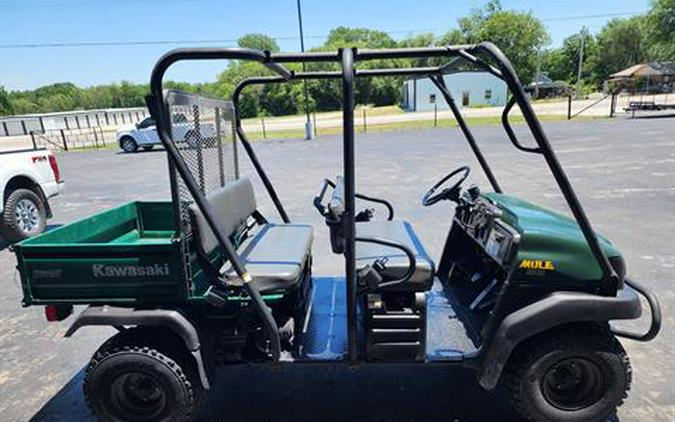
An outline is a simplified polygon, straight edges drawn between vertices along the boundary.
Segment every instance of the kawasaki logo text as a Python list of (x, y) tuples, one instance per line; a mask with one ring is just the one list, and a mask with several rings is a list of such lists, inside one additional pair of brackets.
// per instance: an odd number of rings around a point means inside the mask
[(114, 266), (100, 265), (92, 265), (93, 277), (145, 277), (168, 276), (170, 273), (168, 264), (155, 264), (148, 266), (118, 265)]

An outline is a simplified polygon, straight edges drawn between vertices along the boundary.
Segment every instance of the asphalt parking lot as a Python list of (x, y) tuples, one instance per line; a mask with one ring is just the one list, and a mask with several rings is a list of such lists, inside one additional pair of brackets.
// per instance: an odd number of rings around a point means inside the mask
[[(617, 416), (621, 421), (675, 421), (675, 338), (673, 334), (675, 295), (672, 276), (675, 266), (675, 135), (675, 118), (660, 119), (610, 120), (548, 123), (544, 126), (596, 230), (611, 239), (625, 255), (630, 276), (655, 290), (663, 306), (664, 322), (661, 335), (652, 343), (623, 342), (633, 362), (634, 380), (630, 395)], [(361, 370), (354, 372), (326, 369), (317, 374), (289, 368), (220, 374), (206, 420), (262, 421), (337, 420), (392, 421), (507, 420), (507, 406), (494, 396), (483, 394), (466, 373), (430, 372), (428, 368), (415, 375), (394, 367), (392, 371)], [(81, 370), (95, 349), (112, 333), (108, 329), (86, 328), (69, 340), (61, 338), (71, 320), (47, 324), (40, 308), (20, 308), (21, 291), (13, 255), (5, 248), (0, 253), (0, 403), (0, 421), (91, 420), (80, 393)], [(487, 190), (487, 182), (458, 129), (432, 129), (361, 134), (357, 138), (357, 191), (392, 200), (398, 217), (410, 220), (432, 257), (438, 258), (453, 212), (446, 202), (427, 209), (418, 204), (422, 194), (444, 174), (465, 163), (473, 168), (471, 180)], [(166, 157), (162, 150), (127, 155), (108, 150), (64, 153), (59, 158), (68, 189), (52, 201), (55, 218), (49, 223), (56, 226), (135, 199), (157, 200), (169, 198)], [(257, 143), (255, 147), (292, 219), (315, 225), (314, 274), (333, 275), (341, 273), (342, 259), (330, 253), (327, 229), (310, 202), (322, 178), (341, 174), (341, 145), (339, 137), (327, 137), (311, 142), (294, 140)], [(566, 212), (563, 200), (542, 158), (513, 149), (500, 126), (483, 126), (474, 131), (505, 192)], [(264, 213), (273, 218), (276, 214), (256, 179), (258, 197)], [(252, 174), (248, 162), (242, 158), (242, 174)], [(636, 330), (645, 326), (643, 321), (623, 324)]]

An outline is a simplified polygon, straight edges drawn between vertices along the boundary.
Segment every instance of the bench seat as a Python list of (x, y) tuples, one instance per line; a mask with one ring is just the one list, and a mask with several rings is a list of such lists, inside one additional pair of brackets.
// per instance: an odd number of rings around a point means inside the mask
[[(433, 283), (435, 271), (434, 263), (428, 255), (409, 222), (402, 220), (394, 220), (390, 221), (374, 221), (357, 223), (356, 228), (357, 237), (375, 237), (400, 243), (411, 249), (415, 255), (416, 263), (415, 271), (409, 280), (403, 284), (391, 286), (385, 289), (391, 291), (425, 291), (430, 289)], [(391, 279), (399, 278), (404, 275), (408, 268), (409, 260), (403, 251), (382, 245), (362, 242), (356, 242), (356, 265), (359, 270), (372, 263), (377, 259), (386, 258), (385, 270), (382, 275), (386, 278)]]
[[(260, 292), (265, 293), (288, 289), (295, 286), (301, 279), (311, 252), (313, 234), (311, 226), (298, 224), (263, 224), (255, 235), (248, 238), (237, 248), (237, 252), (240, 256), (255, 285)], [(221, 274), (228, 278), (237, 276), (234, 270), (228, 261), (221, 270)]]
[[(260, 221), (254, 232), (238, 245), (236, 251), (252, 278), (252, 282), (261, 293), (278, 292), (293, 288), (304, 280), (304, 271), (310, 263), (312, 239), (312, 227), (308, 225), (292, 224), (273, 224)], [(247, 231), (247, 221), (253, 217), (257, 207), (252, 185), (249, 179), (243, 178), (235, 181), (206, 195), (206, 199), (215, 215), (216, 223), (224, 234), (231, 238), (237, 238)], [(191, 224), (197, 252), (203, 257), (209, 257), (221, 246), (201, 211), (195, 204), (189, 206)], [(233, 279), (237, 275), (228, 260), (220, 270), (220, 276)]]

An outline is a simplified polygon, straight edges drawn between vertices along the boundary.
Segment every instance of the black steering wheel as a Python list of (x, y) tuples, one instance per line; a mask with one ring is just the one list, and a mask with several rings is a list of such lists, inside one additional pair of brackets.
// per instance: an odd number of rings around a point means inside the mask
[[(448, 199), (457, 202), (459, 199), (460, 188), (462, 183), (466, 180), (470, 172), (470, 168), (467, 166), (463, 166), (453, 171), (444, 177), (431, 188), (424, 196), (422, 200), (422, 206), (431, 206), (442, 200)], [(449, 180), (460, 173), (461, 175), (455, 184), (448, 188), (446, 188), (437, 193), (436, 192), (439, 188)]]

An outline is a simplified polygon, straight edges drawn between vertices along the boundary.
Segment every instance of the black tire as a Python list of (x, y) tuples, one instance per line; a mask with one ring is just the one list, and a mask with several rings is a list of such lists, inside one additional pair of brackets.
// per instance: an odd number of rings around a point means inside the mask
[(132, 153), (137, 151), (138, 149), (138, 145), (134, 138), (130, 136), (123, 136), (120, 140), (120, 146), (124, 152), (128, 153)]
[(154, 147), (154, 145), (145, 145), (142, 147), (144, 151), (149, 151), (153, 149)]
[(131, 329), (113, 336), (93, 356), (87, 368), (83, 387), (86, 403), (99, 420), (119, 422), (126, 421), (144, 422), (149, 421), (175, 422), (191, 421), (203, 396), (203, 390), (194, 364), (182, 341), (169, 330), (153, 327), (153, 329), (139, 328)]
[(11, 243), (20, 241), (43, 232), (46, 226), (47, 215), (46, 206), (42, 197), (31, 190), (27, 189), (16, 189), (9, 194), (5, 203), (0, 224), (0, 237)]
[(559, 328), (537, 336), (518, 347), (513, 353), (504, 375), (504, 386), (515, 409), (525, 420), (536, 422), (581, 422), (606, 421), (623, 402), (631, 385), (631, 369), (629, 360), (622, 346), (606, 327), (589, 324), (575, 324)]

